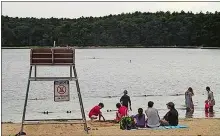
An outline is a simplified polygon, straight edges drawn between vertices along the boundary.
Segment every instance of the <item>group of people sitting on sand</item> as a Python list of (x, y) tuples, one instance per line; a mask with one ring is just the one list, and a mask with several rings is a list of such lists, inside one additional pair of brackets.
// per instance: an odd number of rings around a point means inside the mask
[[(134, 119), (136, 127), (148, 127), (150, 128), (159, 127), (160, 125), (167, 126), (167, 125), (176, 126), (178, 125), (178, 113), (173, 102), (171, 102), (167, 103), (167, 107), (169, 110), (165, 116), (161, 120), (157, 109), (153, 108), (154, 102), (150, 101), (148, 103), (148, 107), (144, 115), (143, 110), (144, 109), (140, 108), (138, 110), (138, 114), (129, 116), (132, 117)], [(128, 93), (127, 90), (125, 90), (123, 95), (120, 100), (122, 102), (116, 104), (116, 108), (118, 109), (116, 113), (116, 117), (115, 121), (118, 122), (124, 117), (128, 116), (128, 103), (131, 111), (131, 104), (130, 97), (126, 94)], [(99, 118), (100, 121), (101, 119), (102, 118), (105, 122), (105, 119), (103, 115), (102, 114), (101, 109), (104, 108), (104, 104), (103, 103), (99, 103), (99, 104), (91, 109), (89, 113), (89, 118), (92, 120)], [(146, 117), (145, 115), (146, 113)]]
[[(153, 107), (154, 103), (155, 102), (149, 101), (148, 103), (148, 107), (145, 111), (145, 115), (143, 109), (141, 108), (138, 109), (138, 114), (129, 116), (128, 114), (129, 108), (132, 112), (131, 103), (131, 101), (127, 91), (125, 89), (124, 94), (121, 98), (119, 103), (116, 104), (116, 108), (118, 109), (116, 113), (116, 117), (115, 122), (120, 122), (123, 117), (128, 117), (128, 116), (134, 119), (135, 125), (136, 127), (140, 127), (142, 128), (144, 127), (153, 128), (161, 126), (177, 126), (178, 124), (178, 112), (175, 108), (175, 104), (172, 102), (166, 103), (167, 107), (169, 110), (163, 118), (161, 120), (158, 111), (158, 110)], [(105, 107), (103, 103), (99, 103), (99, 104), (91, 109), (89, 113), (89, 118), (92, 120), (99, 118), (100, 121), (102, 117), (105, 122), (105, 118), (102, 114), (101, 109)], [(194, 95), (193, 90), (190, 86), (189, 89), (185, 92), (186, 110), (189, 111), (194, 111), (194, 104), (193, 106), (192, 96)], [(206, 100), (205, 109), (206, 112), (213, 112), (213, 107), (215, 104), (213, 93), (210, 89), (210, 87), (206, 87), (206, 89), (208, 93), (208, 99)]]

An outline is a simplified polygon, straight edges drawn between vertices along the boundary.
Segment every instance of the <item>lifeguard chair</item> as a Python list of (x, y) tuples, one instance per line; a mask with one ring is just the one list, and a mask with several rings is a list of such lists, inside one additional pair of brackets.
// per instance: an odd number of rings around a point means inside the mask
[[(74, 123), (81, 124), (79, 123), (84, 124), (84, 130), (88, 133), (87, 123), (86, 120), (83, 103), (81, 94), (75, 66), (75, 50), (74, 48), (62, 47), (63, 48), (57, 47), (53, 47), (55, 48), (39, 48), (31, 49), (30, 52), (30, 65), (28, 81), (25, 100), (22, 119), (21, 129), (18, 135), (20, 135), (24, 134), (24, 125), (27, 125), (34, 124), (29, 122), (40, 121), (72, 121), (77, 120), (82, 122), (64, 122), (74, 124)], [(45, 119), (31, 120), (27, 120), (25, 119), (27, 103), (28, 102), (28, 98), (30, 83), (32, 81), (54, 81), (54, 84), (60, 81), (65, 81), (69, 83), (69, 81), (75, 81), (76, 83), (76, 87), (79, 100), (80, 107), (82, 116), (82, 118), (78, 119)], [(70, 72), (69, 77), (37, 77), (37, 67), (40, 66), (66, 66), (70, 68)], [(56, 100), (54, 95), (54, 101), (68, 101), (68, 97), (63, 96), (57, 97)], [(34, 66), (34, 76), (32, 76), (32, 69)], [(56, 122), (56, 124), (59, 123), (64, 123), (62, 122)], [(74, 77), (73, 75), (74, 72)]]

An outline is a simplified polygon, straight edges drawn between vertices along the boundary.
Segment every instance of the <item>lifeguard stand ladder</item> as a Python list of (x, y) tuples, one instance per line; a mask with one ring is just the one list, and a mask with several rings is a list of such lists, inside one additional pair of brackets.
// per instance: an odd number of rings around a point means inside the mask
[[(24, 125), (26, 125), (32, 121), (55, 121), (53, 120), (60, 121), (58, 120), (67, 121), (75, 120), (82, 121), (83, 122), (74, 122), (78, 124), (84, 124), (84, 129), (88, 134), (88, 131), (86, 119), (83, 104), (82, 98), (81, 94), (75, 66), (75, 49), (71, 48), (62, 48), (56, 47), (58, 48), (41, 48), (31, 49), (30, 54), (30, 65), (28, 81), (24, 106), (22, 120), (21, 129), (19, 133), (17, 134), (22, 135), (23, 132), (24, 134), (23, 128), (24, 130)], [(78, 119), (45, 119), (31, 120), (27, 120), (25, 119), (26, 109), (28, 98), (30, 83), (30, 81), (54, 81), (57, 80), (66, 80), (70, 81), (75, 80), (76, 84), (76, 87), (80, 105), (81, 110), (82, 118)], [(68, 77), (37, 77), (37, 66), (68, 66), (70, 69), (70, 76)], [(34, 77), (30, 76), (32, 75), (32, 69), (34, 66)], [(72, 72), (74, 73), (74, 77), (73, 78)], [(73, 122), (68, 122), (73, 124), (75, 123)], [(67, 122), (65, 122), (65, 123), (69, 123)]]

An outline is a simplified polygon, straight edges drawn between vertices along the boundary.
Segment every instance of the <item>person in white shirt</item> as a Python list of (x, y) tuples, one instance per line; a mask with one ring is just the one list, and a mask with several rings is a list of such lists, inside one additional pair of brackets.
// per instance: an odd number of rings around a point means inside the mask
[(145, 112), (147, 117), (147, 121), (146, 126), (150, 128), (153, 128), (161, 126), (160, 125), (160, 118), (158, 112), (158, 110), (154, 108), (153, 107), (154, 103), (151, 101), (149, 101), (148, 104), (148, 108)]
[(209, 102), (209, 112), (213, 112), (213, 107), (215, 104), (214, 96), (212, 90), (211, 92), (210, 87), (207, 86), (206, 89), (208, 93), (208, 98), (207, 99)]

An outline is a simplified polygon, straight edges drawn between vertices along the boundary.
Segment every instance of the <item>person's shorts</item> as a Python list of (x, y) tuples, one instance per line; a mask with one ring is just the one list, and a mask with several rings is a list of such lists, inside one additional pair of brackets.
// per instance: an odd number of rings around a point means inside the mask
[(92, 116), (88, 118), (92, 119), (97, 119), (98, 117), (94, 115), (93, 114)]

